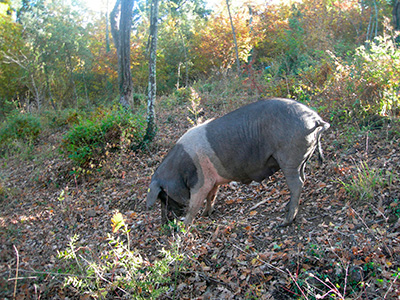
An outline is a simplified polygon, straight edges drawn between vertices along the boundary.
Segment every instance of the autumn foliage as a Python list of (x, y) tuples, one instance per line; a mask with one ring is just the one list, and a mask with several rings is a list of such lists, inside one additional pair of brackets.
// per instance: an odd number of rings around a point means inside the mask
[[(9, 1), (1, 0), (0, 7), (0, 298), (17, 299), (385, 299), (397, 299), (400, 295), (400, 157), (398, 151), (400, 144), (400, 64), (399, 33), (392, 29), (392, 7), (388, 1), (314, 0), (260, 4), (255, 1), (230, 1), (238, 45), (241, 73), (236, 72), (233, 38), (225, 0), (209, 10), (201, 0), (165, 1), (160, 5), (156, 111), (158, 131), (153, 143), (143, 143), (148, 75), (148, 41), (149, 9), (147, 1), (136, 1), (131, 40), (131, 66), (134, 94), (142, 103), (133, 113), (118, 107), (118, 72), (116, 51), (107, 32), (106, 12), (92, 13), (78, 1), (38, 0)], [(296, 99), (317, 111), (332, 126), (321, 141), (326, 163), (319, 167), (312, 156), (305, 171), (307, 175), (298, 216), (293, 225), (285, 228), (278, 227), (290, 196), (282, 173), (278, 172), (262, 184), (234, 183), (220, 187), (214, 213), (209, 217), (197, 217), (194, 225), (188, 228), (177, 222), (161, 225), (160, 209), (146, 211), (145, 199), (152, 174), (182, 134), (192, 126), (221, 115), (260, 98), (272, 96)]]
[[(26, 106), (32, 103), (46, 106), (61, 107), (114, 99), (117, 92), (117, 63), (116, 52), (107, 33), (105, 15), (91, 16), (90, 22), (85, 22), (77, 13), (80, 7), (61, 5), (56, 0), (47, 6), (39, 1), (30, 1), (20, 9), (17, 22), (4, 11), (2, 18), (2, 85), (12, 87), (2, 91), (3, 104), (13, 101), (18, 105)], [(243, 5), (233, 3), (233, 18), (238, 44), (240, 62), (245, 76), (261, 72), (257, 90), (263, 95), (290, 96), (297, 97), (293, 84), (312, 68), (323, 73), (317, 78), (302, 77), (320, 88), (335, 69), (335, 63), (330, 53), (342, 60), (355, 54), (355, 49), (376, 35), (383, 35), (385, 28), (383, 21), (385, 16), (390, 16), (390, 7), (382, 3), (376, 12), (373, 6), (366, 4), (359, 6), (357, 1), (350, 0), (344, 1), (307, 0), (291, 5), (282, 4), (258, 5), (250, 2)], [(214, 10), (207, 13), (195, 3), (167, 4), (161, 8), (161, 16), (158, 58), (158, 90), (161, 95), (192, 82), (229, 74), (235, 61), (234, 48), (231, 29), (225, 1), (221, 1)], [(145, 3), (139, 3), (132, 36), (131, 51), (133, 82), (136, 94), (146, 94), (148, 70), (147, 57), (148, 18)], [(35, 35), (36, 28), (29, 25), (35, 18), (46, 24), (43, 34)], [(266, 78), (274, 79), (275, 86), (273, 90), (264, 89), (272, 82), (267, 82)], [(280, 86), (279, 77), (289, 82), (289, 87)], [(68, 12), (77, 22), (61, 17)], [(32, 48), (36, 56), (31, 60)], [(26, 32), (21, 39), (20, 30)], [(11, 43), (12, 48), (4, 48)], [(54, 13), (46, 15), (52, 9)], [(60, 32), (55, 36), (54, 31)]]

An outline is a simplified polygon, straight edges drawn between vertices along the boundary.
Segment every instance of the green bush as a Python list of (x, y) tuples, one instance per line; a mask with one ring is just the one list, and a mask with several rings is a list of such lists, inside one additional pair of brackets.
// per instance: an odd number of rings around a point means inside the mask
[(399, 104), (400, 70), (398, 67), (400, 64), (400, 50), (389, 35), (382, 37), (378, 37), (375, 41), (371, 43), (369, 48), (361, 47), (357, 49), (355, 57), (360, 63), (360, 82), (363, 78), (367, 83), (363, 91), (365, 96), (363, 100), (360, 104), (367, 110), (371, 108), (374, 114), (387, 115), (393, 110), (397, 109)]
[[(116, 237), (108, 232), (108, 241), (109, 247), (100, 254), (78, 242), (79, 238), (77, 235), (71, 238), (68, 247), (63, 251), (58, 251), (58, 258), (66, 261), (65, 268), (59, 269), (59, 273), (66, 273), (64, 285), (71, 288), (76, 292), (89, 298), (110, 299), (123, 295), (123, 299), (156, 299), (169, 290), (171, 285), (176, 285), (174, 280), (183, 268), (185, 256), (179, 252), (180, 247), (179, 240), (171, 243), (171, 250), (161, 249), (163, 258), (152, 262), (140, 255), (137, 250), (131, 250), (129, 232), (128, 227), (121, 213), (116, 212), (111, 220), (114, 234), (121, 230), (122, 235)], [(124, 240), (123, 235), (127, 236)]]
[(64, 154), (80, 167), (86, 168), (92, 165), (98, 165), (108, 152), (126, 148), (132, 145), (140, 143), (144, 134), (144, 121), (142, 117), (122, 110), (118, 108), (108, 109), (100, 108), (87, 119), (83, 120), (78, 124), (72, 127), (63, 138), (61, 150)]
[(0, 201), (3, 201), (6, 197), (6, 189), (1, 181), (0, 182)]
[(58, 129), (61, 127), (69, 125), (73, 125), (78, 124), (80, 120), (84, 117), (84, 113), (85, 112), (74, 109), (65, 109), (60, 111), (52, 110), (48, 110), (42, 113), (42, 122), (43, 124), (47, 124), (48, 127), (54, 129)]
[[(330, 103), (331, 111), (335, 111), (340, 106), (341, 112), (346, 112), (346, 115), (340, 114), (340, 118), (350, 120), (355, 117), (363, 119), (368, 118), (373, 115), (387, 116), (398, 114), (400, 95), (400, 69), (396, 66), (400, 66), (400, 50), (391, 37), (386, 35), (382, 37), (378, 37), (366, 47), (362, 46), (358, 48), (350, 61), (345, 61), (331, 54), (336, 66), (336, 70), (334, 74), (327, 83), (323, 93)], [(338, 117), (333, 114), (333, 118)]]
[(27, 142), (33, 142), (37, 138), (40, 133), (42, 129), (41, 124), (38, 118), (30, 114), (15, 113), (15, 114), (10, 115), (0, 128), (0, 146), (10, 142), (14, 140), (21, 140)]

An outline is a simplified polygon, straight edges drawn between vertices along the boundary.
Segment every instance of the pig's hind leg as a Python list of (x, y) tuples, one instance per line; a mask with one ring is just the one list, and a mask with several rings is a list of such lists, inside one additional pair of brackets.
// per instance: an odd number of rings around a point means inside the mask
[(286, 226), (291, 224), (295, 218), (298, 212), (299, 202), (301, 191), (303, 187), (304, 179), (304, 165), (302, 164), (300, 168), (292, 169), (282, 169), (285, 175), (288, 187), (289, 187), (291, 198), (290, 196), (290, 201), (288, 204), (288, 212), (286, 218), (284, 222), (281, 226)]
[(214, 209), (214, 203), (216, 196), (217, 195), (219, 186), (214, 186), (213, 188), (208, 194), (206, 198), (206, 207), (203, 213), (203, 216), (211, 216), (212, 213)]

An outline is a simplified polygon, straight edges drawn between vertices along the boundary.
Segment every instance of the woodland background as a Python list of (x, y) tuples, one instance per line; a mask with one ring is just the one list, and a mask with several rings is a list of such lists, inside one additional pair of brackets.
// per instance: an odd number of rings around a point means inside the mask
[[(121, 107), (118, 58), (111, 34), (110, 10), (89, 11), (81, 1), (0, 0), (0, 297), (10, 299), (148, 299), (397, 299), (400, 295), (400, 156), (398, 152), (400, 144), (400, 52), (399, 47), (400, 1), (334, 1), (310, 0), (287, 2), (219, 2), (212, 6), (201, 1), (164, 1), (159, 4), (157, 65), (156, 134), (152, 141), (146, 139), (147, 90), (149, 81), (150, 7), (154, 1), (135, 1), (132, 13), (130, 52), (133, 93), (128, 108)], [(299, 216), (293, 226), (278, 229), (289, 195), (281, 172), (263, 184), (242, 185), (234, 183), (221, 188), (214, 214), (209, 218), (199, 216), (191, 228), (184, 228), (179, 221), (162, 227), (159, 210), (146, 211), (144, 201), (151, 175), (178, 138), (190, 127), (207, 119), (220, 116), (247, 103), (266, 97), (289, 97), (304, 103), (316, 110), (332, 126), (322, 142), (327, 162), (319, 169), (314, 160), (309, 163)], [(237, 59), (234, 38), (237, 42)]]

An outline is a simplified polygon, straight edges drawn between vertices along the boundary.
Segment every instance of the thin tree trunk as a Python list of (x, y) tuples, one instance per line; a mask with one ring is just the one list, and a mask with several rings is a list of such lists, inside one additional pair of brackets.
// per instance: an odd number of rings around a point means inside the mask
[(374, 3), (375, 13), (375, 31), (374, 38), (377, 37), (378, 33), (378, 10), (376, 0), (374, 0), (373, 3)]
[(368, 48), (369, 44), (370, 40), (371, 40), (370, 35), (371, 24), (373, 19), (372, 14), (372, 12), (371, 12), (369, 21), (367, 29), (366, 41), (366, 45)]
[(398, 0), (397, 0), (394, 4), (393, 8), (392, 13), (393, 20), (394, 30), (399, 31), (400, 29), (400, 1)]
[(146, 141), (150, 141), (154, 138), (156, 129), (155, 124), (155, 112), (154, 105), (156, 97), (156, 64), (157, 44), (158, 16), (159, 4), (158, 0), (152, 0), (151, 5), (150, 28), (149, 44), (150, 48), (149, 63), (149, 72), (148, 95), (147, 120), (147, 126), (146, 135), (144, 139)]
[[(396, 31), (400, 31), (400, 0), (396, 0), (396, 1), (394, 4), (392, 13), (394, 29)], [(397, 36), (396, 38), (396, 42), (399, 43), (400, 43), (400, 36)]]
[(239, 76), (240, 74), (240, 63), (239, 58), (238, 47), (236, 37), (235, 29), (234, 27), (232, 18), (230, 10), (229, 0), (226, 0), (227, 7), (230, 21), (232, 30), (233, 37), (235, 49), (236, 56), (236, 60), (237, 72)]
[(362, 16), (364, 15), (364, 0), (362, 0), (360, 1), (361, 11), (361, 17), (359, 21), (359, 30), (360, 34), (362, 34), (363, 28), (363, 23), (362, 18), (363, 20)]
[[(133, 88), (132, 77), (130, 67), (131, 67), (130, 60), (130, 39), (132, 20), (133, 0), (117, 0), (114, 8), (110, 14), (111, 31), (118, 54), (118, 71), (120, 98), (119, 102), (124, 109), (129, 109), (133, 97)], [(117, 21), (119, 17), (119, 26)]]
[(41, 93), (37, 87), (33, 74), (30, 74), (31, 79), (34, 93), (35, 93), (35, 99), (38, 111), (40, 112), (41, 111), (42, 97)]
[(49, 95), (49, 99), (50, 103), (55, 111), (57, 111), (57, 108), (55, 103), (54, 100), (51, 89), (51, 86), (48, 73), (47, 67), (45, 65), (44, 70), (46, 82), (46, 86), (45, 87)]
[(185, 87), (188, 87), (188, 76), (189, 78), (188, 71), (188, 58), (187, 49), (183, 34), (182, 33), (180, 29), (179, 32), (182, 41), (184, 52), (185, 63), (184, 61), (185, 69)]
[(106, 41), (106, 51), (107, 53), (110, 52), (110, 47), (109, 30), (109, 19), (108, 4), (108, 0), (107, 0), (106, 5), (106, 31), (105, 33), (106, 37), (105, 35)]
[(179, 90), (180, 86), (180, 71), (182, 63), (183, 62), (179, 62), (178, 66), (178, 70), (177, 79), (176, 89)]
[(71, 56), (69, 52), (68, 47), (66, 47), (66, 52), (67, 56), (66, 63), (67, 69), (69, 72), (70, 82), (71, 88), (72, 86), (73, 95), (75, 102), (76, 108), (78, 105), (78, 96), (74, 79), (72, 61)]
[(110, 13), (110, 20), (111, 32), (115, 46), (118, 53), (119, 45), (119, 25), (117, 21), (118, 21), (120, 13), (120, 0), (117, 0), (113, 9)]
[(188, 59), (187, 51), (186, 46), (184, 41), (183, 40), (184, 46), (184, 50), (185, 64), (184, 62), (185, 66), (185, 87), (188, 87), (189, 76)]

